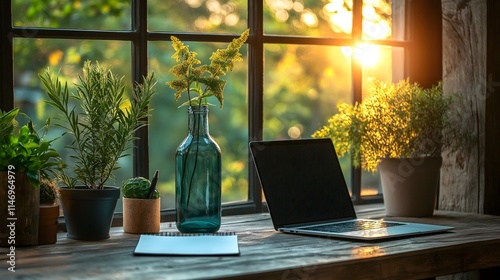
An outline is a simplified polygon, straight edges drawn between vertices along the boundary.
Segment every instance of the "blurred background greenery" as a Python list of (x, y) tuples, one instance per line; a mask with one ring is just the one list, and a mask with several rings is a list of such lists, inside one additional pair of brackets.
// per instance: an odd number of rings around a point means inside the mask
[[(329, 117), (336, 112), (337, 101), (352, 102), (352, 81), (351, 64), (353, 54), (363, 65), (363, 94), (367, 94), (370, 78), (392, 81), (395, 68), (393, 58), (397, 48), (370, 45), (350, 46), (333, 46), (265, 44), (264, 123), (263, 139), (309, 138), (314, 131), (324, 125)], [(43, 102), (45, 95), (41, 88), (38, 74), (48, 66), (70, 85), (75, 82), (85, 60), (96, 60), (111, 67), (114, 73), (125, 76), (131, 87), (131, 42), (107, 40), (83, 40), (35, 39), (27, 31), (23, 38), (14, 38), (15, 103), (41, 126), (47, 117), (54, 117), (54, 111)], [(187, 134), (187, 113), (185, 107), (178, 109), (173, 92), (165, 83), (173, 78), (168, 71), (173, 64), (171, 42), (149, 42), (149, 69), (157, 74), (159, 94), (152, 101), (153, 114), (149, 121), (150, 176), (157, 168), (160, 172), (159, 189), (162, 195), (162, 209), (174, 208), (174, 156), (177, 146)], [(226, 77), (228, 81), (225, 91), (225, 107), (221, 110), (216, 106), (210, 108), (210, 134), (221, 147), (223, 160), (223, 202), (244, 201), (248, 199), (248, 151), (247, 66), (246, 45), (241, 49), (245, 59)], [(96, 0), (74, 1), (52, 0), (12, 0), (13, 26), (102, 30), (129, 30), (131, 26), (131, 2), (121, 0)], [(247, 0), (148, 0), (148, 30), (153, 31), (238, 34), (247, 28)], [(352, 26), (352, 0), (264, 0), (264, 27), (267, 34), (293, 35), (334, 38), (350, 38)], [(392, 28), (393, 0), (364, 0), (363, 13), (363, 39), (393, 39)], [(214, 50), (226, 44), (186, 42), (204, 63)], [(115, 174), (114, 184), (120, 186), (125, 179), (133, 176), (132, 157), (120, 160), (120, 168)], [(380, 193), (378, 175), (364, 174), (363, 195)], [(348, 156), (340, 159), (347, 180), (350, 184), (350, 161)], [(64, 147), (67, 143), (63, 137), (55, 142), (56, 147), (69, 163)], [(49, 137), (58, 137), (61, 130), (52, 126)]]

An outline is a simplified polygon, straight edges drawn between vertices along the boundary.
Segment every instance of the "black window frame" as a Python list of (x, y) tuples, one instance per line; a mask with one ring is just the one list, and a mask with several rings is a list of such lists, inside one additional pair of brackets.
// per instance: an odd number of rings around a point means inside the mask
[[(362, 10), (363, 0), (353, 0), (353, 25), (351, 38), (326, 38), (264, 34), (264, 1), (256, 0), (248, 0), (248, 26), (252, 32), (248, 40), (248, 129), (249, 141), (262, 139), (264, 105), (263, 101), (264, 87), (264, 44), (291, 44), (337, 46), (353, 46), (361, 42), (369, 42), (377, 45), (403, 48), (405, 53), (404, 76), (412, 78), (410, 74), (423, 71), (412, 68), (412, 51), (417, 52), (419, 38), (413, 38), (411, 34), (418, 34), (416, 20), (423, 18), (428, 21), (427, 11), (424, 18), (421, 7), (429, 8), (428, 4), (434, 2), (440, 5), (440, 1), (426, 0), (415, 1), (405, 0), (405, 40), (362, 40)], [(108, 31), (19, 27), (12, 26), (12, 11), (11, 0), (1, 2), (1, 41), (0, 96), (1, 100), (0, 109), (5, 111), (14, 108), (13, 67), (13, 38), (24, 38), (28, 33), (30, 38), (113, 40), (129, 41), (132, 45), (132, 77), (134, 82), (141, 80), (148, 70), (148, 42), (157, 41), (169, 41), (172, 34), (182, 40), (204, 42), (228, 42), (239, 35), (231, 34), (217, 34), (182, 32), (150, 32), (147, 28), (147, 0), (131, 0), (131, 30), (121, 31)], [(249, 178), (248, 201), (244, 202), (224, 204), (223, 215), (252, 213), (265, 211), (266, 207), (262, 200), (262, 191), (253, 165), (249, 157)], [(149, 158), (148, 127), (138, 130), (137, 148), (134, 152), (134, 176), (149, 176)], [(361, 197), (361, 169), (352, 167), (352, 199), (354, 204), (362, 204), (382, 201), (382, 195)], [(362, 82), (362, 71), (360, 63), (352, 57), (352, 102), (361, 102)], [(164, 216), (168, 219), (173, 219), (174, 211), (165, 211)], [(434, 23), (439, 23), (441, 15), (439, 10), (434, 17)], [(440, 66), (440, 60), (427, 64), (434, 68)], [(433, 47), (438, 46), (440, 37), (436, 37)], [(436, 75), (430, 79), (436, 81), (441, 79)]]

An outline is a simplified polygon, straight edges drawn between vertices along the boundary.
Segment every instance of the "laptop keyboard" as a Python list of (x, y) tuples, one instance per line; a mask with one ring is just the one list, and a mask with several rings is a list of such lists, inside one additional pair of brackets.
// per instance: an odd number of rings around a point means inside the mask
[(350, 221), (332, 224), (321, 225), (317, 226), (302, 227), (301, 229), (317, 231), (339, 233), (355, 231), (363, 230), (380, 229), (395, 226), (403, 225), (404, 224), (394, 222), (378, 221), (372, 221), (361, 220), (357, 221)]

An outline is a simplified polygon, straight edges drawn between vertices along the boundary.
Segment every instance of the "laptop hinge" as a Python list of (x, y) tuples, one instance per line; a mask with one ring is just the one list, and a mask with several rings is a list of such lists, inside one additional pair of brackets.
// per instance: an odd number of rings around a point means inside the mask
[(333, 219), (318, 221), (311, 222), (305, 223), (301, 223), (289, 224), (277, 227), (280, 228), (292, 228), (306, 226), (324, 224), (329, 223), (340, 222), (344, 221), (353, 220), (357, 218), (355, 217), (347, 217), (345, 218)]

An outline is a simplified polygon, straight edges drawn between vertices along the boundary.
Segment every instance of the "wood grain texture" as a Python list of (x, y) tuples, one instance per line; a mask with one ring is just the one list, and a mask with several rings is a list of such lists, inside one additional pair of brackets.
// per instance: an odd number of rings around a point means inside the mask
[(443, 22), (443, 86), (444, 94), (458, 93), (462, 98), (463, 104), (457, 108), (462, 114), (464, 128), (479, 136), (477, 140), (470, 148), (465, 148), (455, 153), (443, 153), (443, 162), (439, 203), (439, 209), (480, 213), (484, 212), (485, 166), (485, 106), (487, 89), (486, 80), (486, 21), (487, 15), (486, 0), (442, 0)]
[[(456, 226), (452, 232), (379, 242), (355, 242), (329, 238), (294, 235), (279, 233), (274, 230), (268, 214), (257, 214), (235, 217), (224, 217), (221, 231), (234, 231), (238, 234), (241, 255), (236, 257), (217, 257), (133, 256), (133, 251), (138, 240), (138, 235), (124, 233), (122, 228), (113, 228), (110, 239), (94, 242), (70, 240), (61, 232), (57, 244), (17, 249), (16, 274), (9, 274), (5, 267), (5, 254), (0, 255), (0, 279), (7, 277), (37, 279), (66, 279), (70, 278), (87, 279), (208, 279), (212, 278), (243, 279), (418, 279), (464, 271), (500, 266), (500, 217), (441, 211), (431, 218), (414, 218), (406, 220)], [(362, 214), (363, 217), (384, 217), (384, 211), (369, 211)], [(174, 223), (162, 223), (162, 231), (176, 231)]]
[[(10, 179), (7, 171), (0, 171), (0, 246), (10, 247), (14, 241), (16, 246), (29, 246), (38, 244), (39, 208), (39, 189), (35, 189), (30, 182), (26, 173), (17, 173), (14, 169)], [(12, 234), (9, 225), (12, 225), (15, 230), (15, 234)]]

